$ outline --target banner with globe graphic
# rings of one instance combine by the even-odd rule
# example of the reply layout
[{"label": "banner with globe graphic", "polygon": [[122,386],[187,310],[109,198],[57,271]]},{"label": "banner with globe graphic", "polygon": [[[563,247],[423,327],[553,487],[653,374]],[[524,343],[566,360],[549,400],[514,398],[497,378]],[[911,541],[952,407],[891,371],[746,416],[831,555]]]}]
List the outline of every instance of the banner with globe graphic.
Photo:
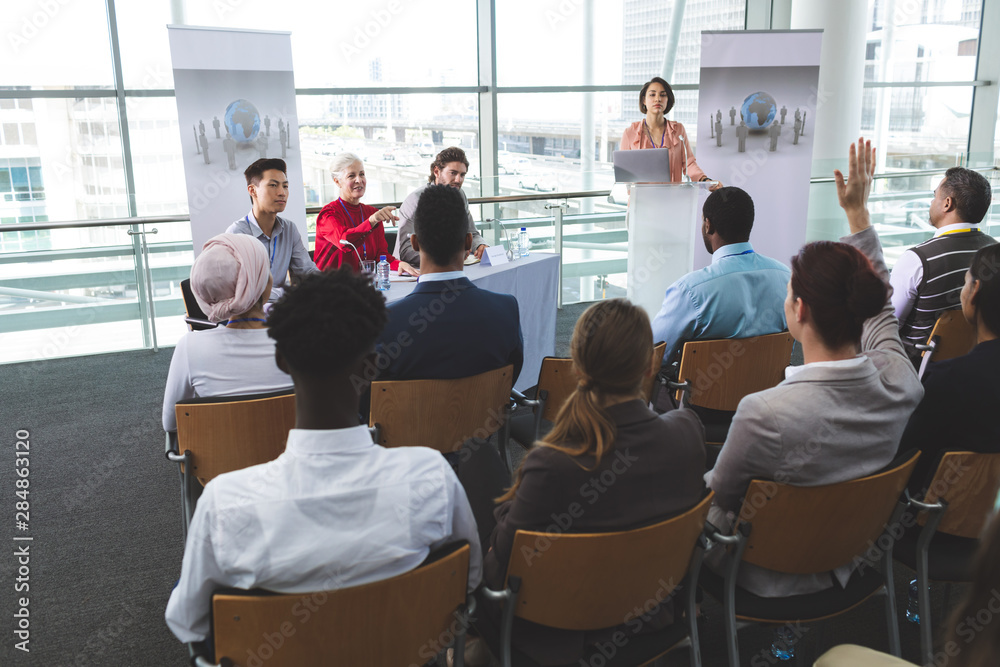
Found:
[{"label": "banner with globe graphic", "polygon": [[243,171],[253,162],[262,157],[285,159],[290,187],[287,204],[280,216],[296,224],[303,239],[307,238],[304,192],[290,38],[290,33],[198,28],[187,26],[169,26],[174,82],[194,250],[196,257],[207,239],[226,230],[230,224],[248,215],[251,206]]},{"label": "banner with globe graphic", "polygon": [[[808,211],[814,133],[821,130],[812,124],[816,114],[822,32],[813,30],[789,31],[733,31],[703,32],[696,148],[698,164],[710,176],[749,192],[755,203],[755,218],[751,241],[755,250],[787,264],[805,242]],[[707,266],[712,258],[702,247],[696,247],[695,268]]]}]

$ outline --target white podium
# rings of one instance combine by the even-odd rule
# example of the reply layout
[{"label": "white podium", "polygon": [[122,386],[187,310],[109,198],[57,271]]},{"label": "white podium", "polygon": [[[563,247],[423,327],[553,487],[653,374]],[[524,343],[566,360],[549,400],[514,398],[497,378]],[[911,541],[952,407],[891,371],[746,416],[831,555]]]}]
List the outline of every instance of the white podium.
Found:
[{"label": "white podium", "polygon": [[627,213],[628,243],[627,295],[632,302],[644,308],[652,321],[660,309],[666,289],[675,281],[693,269],[695,242],[701,239],[700,226],[699,203],[712,183],[689,182],[685,183],[631,183]]}]

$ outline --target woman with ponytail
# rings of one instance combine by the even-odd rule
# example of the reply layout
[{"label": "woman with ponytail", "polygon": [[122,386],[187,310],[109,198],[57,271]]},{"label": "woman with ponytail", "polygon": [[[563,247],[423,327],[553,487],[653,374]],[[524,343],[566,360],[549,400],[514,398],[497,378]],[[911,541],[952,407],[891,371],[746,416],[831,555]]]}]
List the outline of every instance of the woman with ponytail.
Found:
[{"label": "woman with ponytail", "polygon": [[[690,508],[703,496],[704,431],[698,416],[685,408],[660,416],[648,408],[641,389],[661,360],[654,360],[651,324],[645,311],[624,299],[611,299],[592,305],[578,320],[571,341],[571,355],[578,380],[577,387],[557,415],[551,432],[526,454],[512,487],[500,498],[495,513],[496,522],[484,560],[484,580],[493,589],[503,586],[509,559],[524,557],[510,552],[518,529],[554,532],[600,532],[621,530],[655,522]],[[513,644],[541,664],[576,663],[589,644],[602,639],[584,633],[545,628],[515,619]],[[665,609],[659,627],[671,621],[671,610]]]},{"label": "woman with ponytail", "polygon": [[965,276],[965,283],[960,295],[962,313],[977,333],[977,346],[965,356],[930,364],[923,378],[925,395],[909,421],[900,445],[900,452],[918,448],[922,453],[912,476],[909,487],[912,494],[922,494],[937,467],[941,452],[947,448],[984,453],[1000,453],[1000,420],[996,420],[995,411],[1000,404],[1000,385],[996,382],[1000,372],[1000,254],[1000,244],[993,244],[977,251]]},{"label": "woman with ponytail", "polygon": [[[777,386],[742,399],[715,467],[705,476],[709,487],[716,491],[716,503],[708,519],[724,530],[731,527],[750,481],[755,478],[799,486],[819,486],[851,480],[873,473],[893,461],[905,424],[924,392],[901,343],[887,285],[888,274],[877,235],[870,224],[867,205],[876,160],[870,144],[860,140],[849,152],[849,179],[834,171],[840,204],[847,214],[851,234],[838,242],[816,242],[805,245],[793,259],[785,310],[789,331],[802,347],[805,365],[786,369],[786,379]],[[774,572],[743,563],[737,584],[760,597],[779,597],[815,592],[846,583],[853,569],[849,563],[830,574],[793,575]]]}]

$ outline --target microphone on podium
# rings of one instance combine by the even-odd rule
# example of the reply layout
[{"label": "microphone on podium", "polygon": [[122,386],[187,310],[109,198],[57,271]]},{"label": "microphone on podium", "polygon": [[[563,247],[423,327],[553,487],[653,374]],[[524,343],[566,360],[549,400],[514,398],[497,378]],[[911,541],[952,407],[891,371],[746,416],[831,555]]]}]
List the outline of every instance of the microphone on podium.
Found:
[{"label": "microphone on podium", "polygon": [[359,269],[363,268],[363,262],[356,246],[346,239],[342,239],[338,242],[343,246],[344,245],[349,246],[353,249],[358,259],[359,263]]}]

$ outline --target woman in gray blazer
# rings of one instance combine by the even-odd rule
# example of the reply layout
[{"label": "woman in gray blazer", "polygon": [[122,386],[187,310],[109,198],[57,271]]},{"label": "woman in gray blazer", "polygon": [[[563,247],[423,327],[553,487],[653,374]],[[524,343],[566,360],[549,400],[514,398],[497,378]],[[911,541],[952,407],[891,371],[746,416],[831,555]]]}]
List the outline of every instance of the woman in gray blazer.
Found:
[{"label": "woman in gray blazer", "polygon": [[[871,145],[860,139],[856,149],[851,145],[849,179],[835,171],[839,202],[848,217],[851,234],[838,242],[807,243],[792,260],[792,274],[784,307],[790,333],[802,344],[805,365],[786,369],[786,379],[775,387],[742,399],[715,467],[706,474],[706,482],[718,495],[708,520],[725,529],[731,528],[750,480],[757,478],[801,486],[824,485],[859,478],[878,470],[893,460],[906,423],[924,392],[898,336],[898,324],[888,298],[887,273],[878,236],[870,224],[867,206],[875,164]],[[832,573],[793,575],[774,572],[743,563],[737,584],[762,597],[777,597],[814,592],[832,587],[837,580],[844,586],[853,568],[849,563]]]}]

